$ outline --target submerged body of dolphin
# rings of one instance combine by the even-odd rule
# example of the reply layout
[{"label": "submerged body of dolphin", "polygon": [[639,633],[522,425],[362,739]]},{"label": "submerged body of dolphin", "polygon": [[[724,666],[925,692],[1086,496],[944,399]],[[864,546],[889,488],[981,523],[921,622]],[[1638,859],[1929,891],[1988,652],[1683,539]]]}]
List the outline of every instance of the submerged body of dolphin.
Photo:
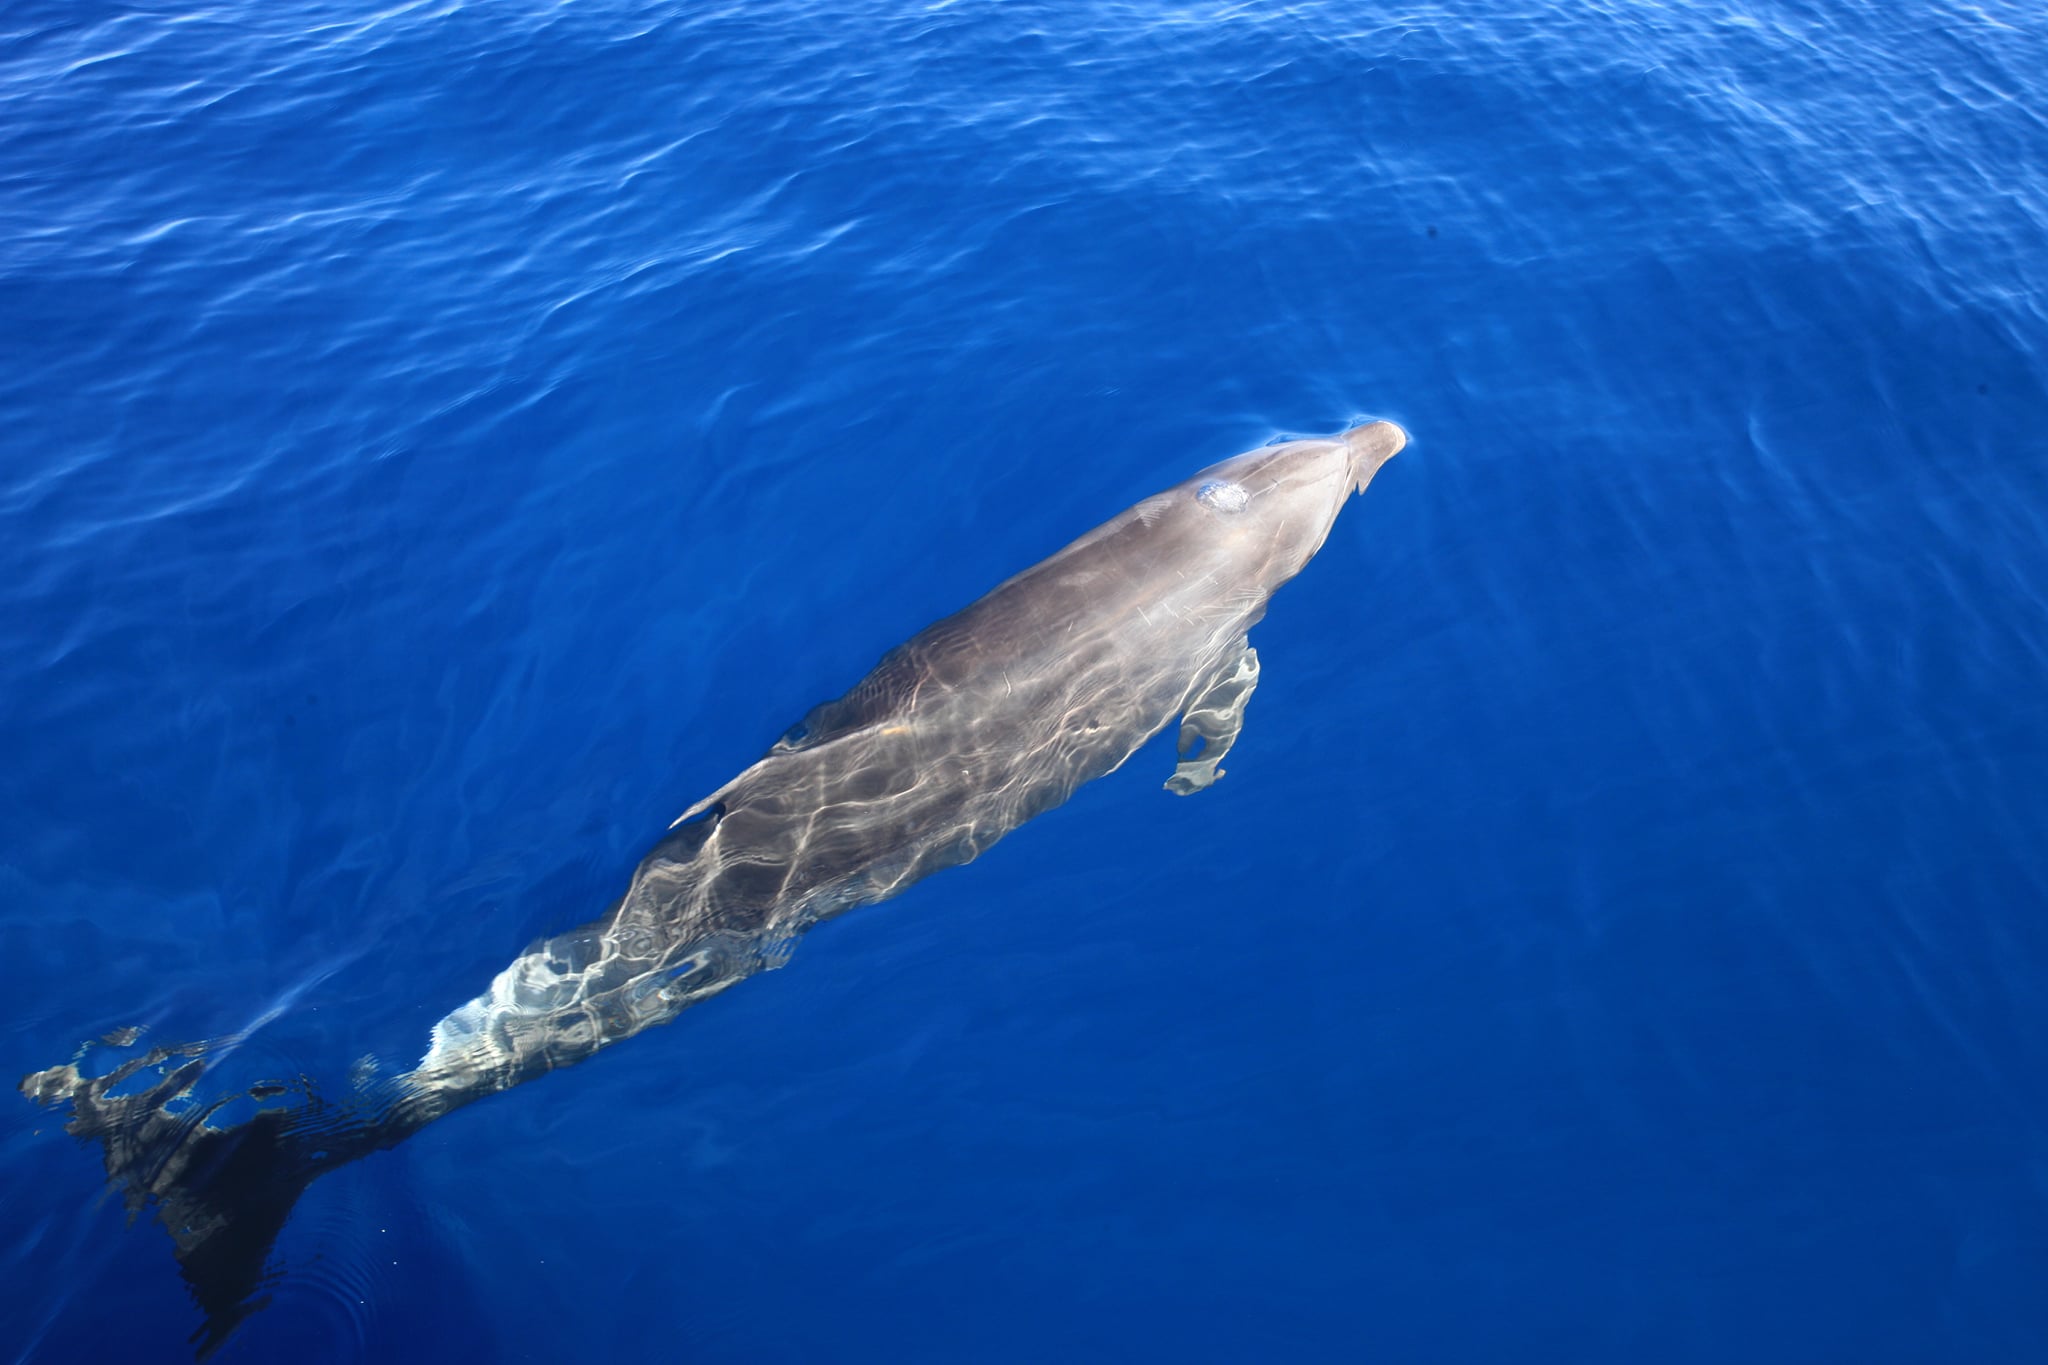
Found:
[{"label": "submerged body of dolphin", "polygon": [[[419,1066],[342,1106],[308,1096],[222,1129],[206,1121],[227,1099],[200,1108],[185,1098],[205,1066],[196,1049],[157,1049],[95,1079],[68,1063],[25,1078],[23,1091],[46,1102],[71,1102],[70,1132],[102,1142],[108,1171],[136,1211],[153,1201],[207,1322],[197,1337],[205,1354],[247,1313],[270,1246],[298,1195],[320,1173],[392,1144],[454,1109],[588,1057],[783,959],[795,937],[825,918],[894,895],[930,872],[969,861],[1004,835],[1116,767],[1178,716],[1180,761],[1166,787],[1184,795],[1209,786],[1238,730],[1259,669],[1246,637],[1274,593],[1318,551],[1341,508],[1406,441],[1400,427],[1375,421],[1332,438],[1289,442],[1238,455],[1140,503],[892,651],[845,696],[817,707],[754,765],[691,808],[641,862],[620,901],[604,917],[536,945],[499,973],[486,991],[438,1022]],[[148,1067],[162,1078],[137,1095],[110,1093]]]}]

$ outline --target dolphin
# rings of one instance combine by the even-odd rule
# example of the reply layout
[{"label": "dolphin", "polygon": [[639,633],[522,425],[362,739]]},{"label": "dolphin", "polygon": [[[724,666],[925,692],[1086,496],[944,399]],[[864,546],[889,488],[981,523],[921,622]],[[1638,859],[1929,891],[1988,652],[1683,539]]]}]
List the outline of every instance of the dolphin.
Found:
[{"label": "dolphin", "polygon": [[[621,897],[604,916],[533,945],[434,1026],[419,1065],[333,1104],[304,1084],[267,1086],[201,1104],[190,1098],[213,1044],[157,1047],[93,1078],[71,1061],[25,1077],[22,1092],[46,1104],[70,1104],[68,1132],[101,1145],[106,1169],[133,1214],[153,1205],[205,1321],[192,1338],[202,1359],[256,1309],[270,1248],[300,1193],[320,1174],[389,1146],[461,1107],[580,1061],[786,959],[807,928],[858,906],[885,900],[931,873],[970,861],[1003,836],[1119,766],[1177,717],[1180,722],[1171,793],[1193,795],[1219,779],[1260,673],[1248,636],[1274,595],[1322,546],[1340,510],[1407,441],[1398,425],[1376,420],[1327,438],[1286,441],[1231,457],[1140,503],[893,649],[845,695],[815,707],[745,771],[688,808],[637,865]],[[241,1123],[215,1127],[210,1118],[245,1096],[260,1106]],[[141,1074],[141,1090],[113,1094]]]}]

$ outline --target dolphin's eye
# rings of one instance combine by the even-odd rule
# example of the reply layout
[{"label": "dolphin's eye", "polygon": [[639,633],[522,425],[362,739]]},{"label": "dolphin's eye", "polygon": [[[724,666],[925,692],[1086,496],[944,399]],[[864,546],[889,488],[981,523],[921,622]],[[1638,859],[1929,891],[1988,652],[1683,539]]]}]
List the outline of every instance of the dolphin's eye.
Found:
[{"label": "dolphin's eye", "polygon": [[1225,514],[1235,514],[1244,510],[1250,497],[1242,486],[1234,482],[1218,480],[1202,484],[1196,494],[1198,500],[1215,511]]}]

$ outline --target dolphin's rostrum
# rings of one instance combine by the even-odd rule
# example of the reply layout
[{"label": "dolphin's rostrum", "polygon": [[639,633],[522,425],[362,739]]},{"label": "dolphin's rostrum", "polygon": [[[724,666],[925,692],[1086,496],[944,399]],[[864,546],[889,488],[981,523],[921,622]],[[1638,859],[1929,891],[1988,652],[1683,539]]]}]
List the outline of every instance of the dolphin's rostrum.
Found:
[{"label": "dolphin's rostrum", "polygon": [[[1010,831],[1116,767],[1178,716],[1180,760],[1166,788],[1189,795],[1218,779],[1259,673],[1247,636],[1274,593],[1318,551],[1341,508],[1406,441],[1399,426],[1375,421],[1334,436],[1268,446],[1228,459],[1135,506],[888,653],[848,694],[816,707],[759,761],[689,809],[643,859],[618,903],[603,917],[537,944],[501,971],[484,992],[441,1019],[417,1068],[333,1105],[304,1090],[241,1123],[217,1129],[207,1119],[238,1095],[200,1105],[189,1094],[204,1068],[203,1047],[158,1048],[96,1078],[68,1062],[25,1078],[23,1092],[46,1103],[70,1102],[70,1132],[101,1143],[109,1176],[136,1212],[153,1202],[207,1323],[194,1336],[204,1356],[252,1310],[269,1248],[298,1195],[318,1174],[395,1143],[454,1109],[586,1058],[785,958],[796,937],[823,919],[891,896],[932,872],[969,861]],[[144,1071],[158,1078],[138,1094],[111,1093]]]}]

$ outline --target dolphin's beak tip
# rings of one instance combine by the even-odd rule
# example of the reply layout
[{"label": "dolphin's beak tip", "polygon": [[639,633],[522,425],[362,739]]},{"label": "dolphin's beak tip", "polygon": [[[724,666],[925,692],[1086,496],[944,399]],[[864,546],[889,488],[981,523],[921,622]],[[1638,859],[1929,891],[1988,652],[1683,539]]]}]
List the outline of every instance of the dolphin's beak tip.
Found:
[{"label": "dolphin's beak tip", "polygon": [[1374,420],[1349,429],[1340,438],[1353,448],[1364,453],[1375,454],[1382,459],[1389,458],[1407,445],[1408,433],[1396,423],[1385,420]]},{"label": "dolphin's beak tip", "polygon": [[1382,464],[1405,447],[1409,437],[1402,427],[1390,421],[1379,420],[1362,424],[1346,431],[1338,438],[1351,450],[1357,475],[1356,491],[1363,492],[1367,483]]}]

